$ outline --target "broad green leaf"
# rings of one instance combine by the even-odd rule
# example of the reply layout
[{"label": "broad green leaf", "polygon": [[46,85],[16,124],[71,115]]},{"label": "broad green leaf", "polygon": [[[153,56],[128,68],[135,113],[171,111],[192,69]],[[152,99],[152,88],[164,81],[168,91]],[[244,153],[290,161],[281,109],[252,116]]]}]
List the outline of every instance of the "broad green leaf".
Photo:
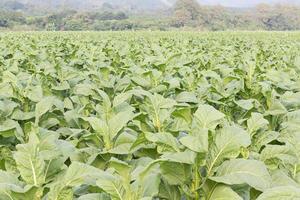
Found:
[{"label": "broad green leaf", "polygon": [[247,120],[247,124],[248,130],[252,137],[259,129],[265,129],[269,123],[266,119],[265,120],[262,114],[253,112],[252,114],[251,112],[251,117]]},{"label": "broad green leaf", "polygon": [[7,147],[4,146],[0,148],[0,157],[1,157],[0,161],[1,165],[1,169],[5,170],[5,171],[10,173],[17,174],[19,173],[17,168],[15,160],[14,160],[12,151]]},{"label": "broad green leaf", "polygon": [[52,87],[53,90],[61,91],[65,90],[69,90],[70,88],[70,86],[68,82],[66,81],[65,81],[61,83],[56,86]]},{"label": "broad green leaf", "polygon": [[182,163],[189,164],[193,164],[195,162],[196,154],[195,152],[188,150],[186,150],[183,152],[165,153],[161,156],[161,159],[166,161]]},{"label": "broad green leaf", "polygon": [[266,111],[265,115],[272,115],[274,116],[286,114],[287,112],[286,108],[283,106],[279,100],[277,100],[273,102],[268,110]]},{"label": "broad green leaf", "polygon": [[288,91],[289,92],[285,92],[281,97],[281,100],[285,106],[289,106],[289,107],[293,106],[295,107],[300,106],[300,92],[295,93]]},{"label": "broad green leaf", "polygon": [[181,93],[177,95],[176,100],[177,102],[184,103],[198,103],[198,100],[195,94],[191,92],[181,92]]},{"label": "broad green leaf", "polygon": [[14,158],[16,161],[17,167],[23,179],[29,184],[31,184],[35,186],[41,186],[45,181],[45,175],[46,165],[40,153],[38,146],[38,141],[39,143],[37,136],[33,133],[32,132],[29,139],[29,143],[25,144],[20,144],[16,146],[17,151],[14,154]]},{"label": "broad green leaf", "polygon": [[73,194],[73,189],[71,188],[65,188],[60,191],[58,196],[54,198],[56,199],[54,200],[72,200],[74,199]]},{"label": "broad green leaf", "polygon": [[142,110],[145,110],[155,128],[156,128],[158,132],[161,132],[165,122],[169,119],[171,114],[171,110],[170,110],[176,103],[177,102],[172,99],[168,98],[164,98],[163,96],[156,93],[154,94],[147,94],[147,99],[146,103],[141,105]]},{"label": "broad green leaf", "polygon": [[110,137],[113,138],[117,135],[120,130],[131,120],[133,119],[134,115],[133,110],[130,108],[118,113],[109,120],[108,125],[110,133]]},{"label": "broad green leaf", "polygon": [[161,180],[161,175],[157,172],[148,172],[143,178],[139,177],[132,185],[132,188],[135,193],[134,196],[135,199],[148,199],[150,200],[157,196],[157,195],[159,192],[159,187]]},{"label": "broad green leaf", "polygon": [[[132,195],[128,193],[126,194],[126,189],[125,189],[121,180],[116,177],[112,175],[107,174],[106,176],[100,179],[96,182],[97,186],[98,186],[111,196],[111,198],[117,200],[121,200],[126,198],[126,195],[128,195]],[[127,192],[129,192],[128,190]]]},{"label": "broad green leaf", "polygon": [[188,164],[177,162],[168,161],[164,161],[160,163],[161,174],[163,178],[167,181],[168,184],[173,185],[180,185],[186,183],[184,182],[188,182],[191,177],[191,168]]},{"label": "broad green leaf", "polygon": [[15,111],[13,110],[18,107],[18,104],[12,101],[5,99],[4,100],[0,100],[0,117],[7,117],[13,113],[11,112]]},{"label": "broad green leaf", "polygon": [[275,140],[279,137],[279,133],[275,131],[266,131],[261,132],[257,134],[253,137],[252,148],[256,148],[256,151],[259,151],[261,147],[262,147]]},{"label": "broad green leaf", "polygon": [[[292,146],[284,145],[266,145],[266,146],[262,151],[260,155],[260,159],[266,163],[270,167],[277,168],[277,167],[280,163],[280,161],[284,164],[296,164],[298,161],[297,155],[295,153],[292,148]],[[278,159],[281,161],[276,160]]]},{"label": "broad green leaf", "polygon": [[250,100],[239,100],[234,102],[240,107],[246,110],[250,110],[254,107],[253,102],[254,104],[254,100],[252,99],[248,99]]},{"label": "broad green leaf", "polygon": [[42,100],[43,96],[43,91],[41,85],[39,85],[35,86],[29,87],[27,91],[26,90],[27,96],[31,101],[36,102],[40,102]]},{"label": "broad green leaf", "polygon": [[101,119],[94,117],[85,117],[87,118],[82,118],[86,121],[88,121],[94,130],[101,134],[104,134],[105,131],[109,131],[107,130],[108,128],[106,124],[105,121],[104,121]]},{"label": "broad green leaf", "polygon": [[4,137],[10,137],[15,136],[19,141],[23,142],[23,140],[24,134],[22,129],[18,122],[10,119],[6,119],[3,123],[0,123],[0,135]]},{"label": "broad green leaf", "polygon": [[258,197],[257,200],[292,200],[296,200],[300,199],[300,188],[291,186],[284,186],[280,187],[275,187],[267,190]]},{"label": "broad green leaf", "polygon": [[78,198],[78,200],[110,200],[110,197],[108,195],[99,193],[93,193],[89,194],[83,195]]},{"label": "broad green leaf", "polygon": [[226,186],[226,185],[214,182],[208,182],[204,188],[205,193],[206,191],[206,200],[242,200],[242,198],[234,191],[228,186]]},{"label": "broad green leaf", "polygon": [[0,83],[0,97],[4,97],[9,98],[14,96],[14,92],[13,88],[10,83]]},{"label": "broad green leaf", "polygon": [[208,154],[207,163],[208,176],[212,175],[212,174],[217,166],[225,159],[232,158],[236,158],[240,153],[240,148],[249,146],[251,143],[250,136],[246,131],[239,127],[235,126],[227,126],[216,132],[216,134],[212,145],[210,146]]},{"label": "broad green leaf", "polygon": [[190,134],[190,135],[185,136],[179,139],[179,140],[183,145],[192,150],[196,152],[207,152],[208,150],[208,130],[206,129],[202,129],[194,128]]},{"label": "broad green leaf", "polygon": [[199,105],[198,109],[197,110],[194,115],[193,127],[194,126],[196,126],[204,129],[205,128],[212,130],[216,128],[216,126],[221,122],[219,121],[225,117],[225,115],[217,110],[213,107],[209,105]]},{"label": "broad green leaf", "polygon": [[113,101],[113,105],[114,107],[118,106],[126,101],[127,101],[132,97],[132,93],[130,92],[124,92],[126,93],[121,93],[115,97]]},{"label": "broad green leaf", "polygon": [[77,162],[73,162],[69,167],[63,179],[64,183],[64,186],[67,186],[71,187],[80,185],[84,183],[89,184],[93,184],[97,178],[101,178],[102,176],[106,176],[106,173],[101,170],[94,167],[90,166],[89,165]]},{"label": "broad green leaf", "polygon": [[89,165],[77,162],[73,162],[69,167],[63,177],[60,177],[60,181],[59,182],[55,182],[50,188],[50,190],[48,195],[50,199],[65,198],[71,198],[72,194],[73,194],[70,189],[70,188],[82,185],[83,184],[92,185],[96,186],[96,180],[101,179],[107,176],[107,174],[103,171]]},{"label": "broad green leaf", "polygon": [[16,109],[18,110],[15,110],[12,114],[11,118],[15,120],[22,121],[30,120],[31,119],[35,117],[35,112],[21,112],[23,111]]},{"label": "broad green leaf", "polygon": [[119,174],[125,178],[130,178],[129,175],[130,177],[131,166],[127,163],[123,161],[117,159],[113,157],[114,158],[111,158],[109,162],[109,166],[115,169]]},{"label": "broad green leaf", "polygon": [[263,191],[267,189],[271,186],[271,178],[267,169],[263,162],[255,160],[234,159],[234,160],[225,161],[218,169],[215,176],[210,178],[210,179],[214,181],[231,185],[236,184],[245,184],[245,183],[258,190]]},{"label": "broad green leaf", "polygon": [[76,85],[74,89],[74,93],[77,95],[81,95],[86,96],[93,95],[96,93],[93,90],[93,86],[91,84],[83,83],[85,84],[80,84]]},{"label": "broad green leaf", "polygon": [[158,195],[160,198],[176,200],[181,200],[181,195],[179,190],[177,186],[174,186],[170,185],[164,181],[165,182],[161,182],[160,186],[159,195]]},{"label": "broad green leaf", "polygon": [[287,186],[292,186],[299,187],[299,184],[294,180],[290,177],[289,176],[284,170],[277,170],[272,173],[272,187]]},{"label": "broad green leaf", "polygon": [[51,109],[53,105],[54,99],[54,97],[46,97],[44,98],[36,104],[35,113],[36,122],[34,123],[38,124],[39,120],[39,118]]},{"label": "broad green leaf", "polygon": [[22,200],[27,199],[38,200],[42,198],[43,194],[42,188],[32,187],[30,186],[25,188],[21,191],[5,190],[7,191],[3,190],[2,191],[4,194],[2,199],[1,192],[1,188],[0,191],[0,195],[1,199],[6,200]]},{"label": "broad green leaf", "polygon": [[133,135],[126,132],[121,132],[123,133],[120,133],[114,143],[114,146],[111,150],[107,151],[113,154],[118,154],[122,155],[131,153],[131,147],[134,143],[136,141],[136,137]]},{"label": "broad green leaf", "polygon": [[168,133],[151,133],[147,132],[149,133],[145,133],[145,136],[147,140],[153,143],[157,143],[155,144],[160,145],[164,148],[168,148],[165,146],[168,146],[173,151],[179,152],[179,144],[175,137],[172,134]]}]

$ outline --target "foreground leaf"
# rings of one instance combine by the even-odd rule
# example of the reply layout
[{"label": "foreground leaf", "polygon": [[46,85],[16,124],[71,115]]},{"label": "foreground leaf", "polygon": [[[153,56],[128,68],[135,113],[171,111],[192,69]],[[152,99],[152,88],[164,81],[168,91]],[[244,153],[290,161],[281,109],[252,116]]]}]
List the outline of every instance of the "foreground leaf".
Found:
[{"label": "foreground leaf", "polygon": [[256,190],[263,191],[269,188],[271,184],[271,178],[267,169],[263,162],[258,161],[256,160],[252,160],[236,159],[234,160],[226,161],[219,167],[217,171],[216,176],[209,178],[212,180],[223,183],[231,185],[236,184],[245,184],[245,183],[256,189]]},{"label": "foreground leaf", "polygon": [[277,187],[267,190],[258,197],[257,200],[296,200],[300,199],[300,188],[291,186],[284,186],[282,187]]}]

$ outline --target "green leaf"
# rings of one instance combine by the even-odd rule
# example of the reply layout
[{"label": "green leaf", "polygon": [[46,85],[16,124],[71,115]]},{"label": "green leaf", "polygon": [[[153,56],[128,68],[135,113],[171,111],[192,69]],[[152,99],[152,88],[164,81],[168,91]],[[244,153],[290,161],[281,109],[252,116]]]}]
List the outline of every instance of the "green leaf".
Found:
[{"label": "green leaf", "polygon": [[59,193],[59,195],[54,199],[57,200],[72,200],[74,199],[73,194],[73,189],[71,188],[66,188],[62,189]]},{"label": "green leaf", "polygon": [[3,146],[5,147],[0,147],[0,154],[1,160],[0,158],[0,163],[3,163],[3,165],[2,169],[5,169],[7,173],[8,172],[12,173],[17,174],[19,173],[17,169],[16,163],[14,159],[13,160],[13,155],[11,150],[7,147]]},{"label": "green leaf", "polygon": [[189,164],[193,164],[195,162],[196,156],[197,154],[194,152],[189,150],[185,150],[184,152],[165,153],[161,156],[161,159],[166,161],[182,163]]},{"label": "green leaf", "polygon": [[213,172],[216,167],[217,166],[225,159],[231,158],[235,158],[239,155],[240,151],[240,147],[246,147],[250,145],[251,143],[250,136],[246,131],[239,127],[235,126],[227,126],[216,132],[215,138],[209,150],[207,161],[207,168],[208,176],[212,175]]},{"label": "green leaf", "polygon": [[15,136],[19,141],[23,142],[23,139],[24,135],[23,131],[18,122],[10,119],[6,119],[3,123],[0,124],[0,135],[4,137],[10,137]]},{"label": "green leaf", "polygon": [[298,106],[299,108],[300,104],[300,92],[295,93],[288,91],[289,92],[285,92],[281,97],[281,100],[285,106],[292,106],[296,107]]},{"label": "green leaf", "polygon": [[202,129],[204,130],[198,132],[193,135],[188,135],[183,137],[179,139],[180,143],[182,144],[191,150],[199,153],[202,152],[207,152],[208,150],[208,130],[206,129]]},{"label": "green leaf", "polygon": [[50,188],[49,195],[48,193],[49,199],[65,198],[66,197],[71,198],[72,194],[70,188],[79,186],[83,184],[91,185],[95,186],[96,184],[96,180],[101,179],[107,176],[107,175],[108,174],[101,170],[86,164],[81,163],[77,162],[72,162],[72,163],[67,170],[63,177],[60,177],[60,181],[55,182]]},{"label": "green leaf", "polygon": [[113,147],[113,141],[122,129],[126,126],[128,122],[134,118],[133,108],[127,104],[123,104],[121,107],[111,108],[111,104],[108,98],[106,93],[102,92],[99,92],[103,95],[104,99],[104,105],[100,107],[101,111],[101,118],[95,117],[82,117],[82,119],[89,122],[92,127],[99,135],[103,136],[104,143],[106,148],[106,150],[111,150]]},{"label": "green leaf", "polygon": [[24,121],[29,120],[35,117],[35,112],[22,112],[22,111],[17,109],[17,110],[14,111],[11,117],[11,119],[17,120],[20,121]]},{"label": "green leaf", "polygon": [[38,102],[42,100],[43,96],[43,91],[41,85],[36,85],[38,86],[32,86],[28,88],[27,92],[27,96],[30,100],[34,102]]},{"label": "green leaf", "polygon": [[248,130],[252,137],[259,129],[263,129],[267,128],[267,127],[269,123],[266,119],[264,119],[263,115],[259,113],[252,112],[251,115],[251,117],[247,120],[247,124]]},{"label": "green leaf", "polygon": [[195,94],[191,92],[181,92],[181,93],[177,95],[176,100],[177,102],[184,103],[197,103],[199,102]]},{"label": "green leaf", "polygon": [[173,151],[179,151],[179,144],[175,137],[172,134],[168,133],[152,133],[148,132],[144,134],[147,140],[153,143],[155,143],[162,146],[162,147],[166,148],[166,146],[170,147]]},{"label": "green leaf", "polygon": [[101,170],[86,164],[81,163],[77,162],[73,162],[69,167],[63,179],[64,185],[65,186],[72,187],[80,185],[84,183],[87,184],[94,184],[96,179],[106,175],[106,173],[105,172]]},{"label": "green leaf", "polygon": [[299,187],[299,184],[294,180],[290,177],[289,176],[287,172],[284,171],[286,170],[279,170],[281,169],[274,171],[272,174],[272,187],[287,186],[292,186]]},{"label": "green leaf", "polygon": [[110,133],[110,137],[113,138],[117,135],[120,130],[131,120],[133,119],[134,115],[132,107],[125,110],[126,111],[119,112],[115,115],[109,120],[108,125]]},{"label": "green leaf", "polygon": [[223,184],[212,182],[208,183],[207,183],[204,189],[205,193],[206,191],[206,196],[205,200],[242,200],[242,198],[234,191],[228,186],[227,186]]},{"label": "green leaf", "polygon": [[240,107],[246,110],[251,110],[254,106],[253,104],[254,100],[252,99],[248,99],[250,100],[239,100],[234,102]]},{"label": "green leaf", "polygon": [[162,132],[161,131],[164,126],[164,123],[169,119],[171,114],[171,110],[170,110],[176,103],[177,102],[172,99],[168,98],[165,98],[161,95],[156,93],[154,94],[147,94],[148,99],[147,97],[145,104],[141,105],[142,110],[146,112],[149,117],[153,125],[157,130],[158,132]]},{"label": "green leaf", "polygon": [[13,199],[14,200],[22,200],[27,199],[38,200],[42,198],[43,194],[43,188],[31,187],[27,187],[26,189],[25,187],[23,191],[14,191],[4,193],[6,194],[10,194],[9,200]]},{"label": "green leaf", "polygon": [[46,113],[52,108],[54,100],[54,97],[46,97],[44,98],[36,104],[35,113],[36,123],[35,121],[36,125],[37,125],[39,121],[39,118]]},{"label": "green leaf", "polygon": [[18,104],[12,101],[4,99],[5,100],[0,100],[0,117],[7,117],[13,113],[11,112],[15,111],[13,110],[18,107]]},{"label": "green leaf", "polygon": [[261,147],[262,147],[275,140],[279,137],[279,133],[275,131],[265,131],[267,132],[262,132],[255,135],[253,139],[252,146],[252,148],[256,148],[256,151],[259,151]]},{"label": "green leaf", "polygon": [[216,128],[216,126],[221,122],[219,121],[225,117],[225,115],[224,114],[218,111],[213,107],[209,105],[199,105],[198,109],[197,110],[194,115],[193,127],[194,126],[196,126],[202,128],[206,128],[212,130]]},{"label": "green leaf", "polygon": [[[121,200],[125,199],[126,193],[126,189],[125,189],[121,180],[117,178],[112,175],[107,174],[107,175],[96,182],[97,186],[98,186],[102,189],[112,197],[112,199]],[[129,195],[128,192],[127,195]]]},{"label": "green leaf", "polygon": [[280,187],[275,187],[267,190],[260,195],[257,199],[258,200],[295,200],[300,199],[300,188],[291,186],[284,186]]},{"label": "green leaf", "polygon": [[269,108],[265,113],[265,115],[272,115],[274,116],[286,114],[287,112],[286,108],[283,106],[279,100],[274,100],[276,101],[272,102],[271,106]]},{"label": "green leaf", "polygon": [[164,161],[160,163],[160,167],[162,176],[170,185],[180,185],[186,183],[184,182],[188,182],[191,177],[191,168],[189,165],[182,163],[176,162]]},{"label": "green leaf", "polygon": [[114,143],[114,147],[110,150],[107,152],[114,154],[121,154],[119,155],[130,154],[131,152],[131,147],[136,140],[136,138],[135,136],[124,131],[125,132],[120,133]]},{"label": "green leaf", "polygon": [[260,155],[260,159],[265,162],[271,167],[271,165],[275,165],[272,167],[276,168],[281,163],[278,163],[277,159],[278,159],[284,164],[294,164],[298,163],[298,159],[296,154],[293,149],[292,146],[286,145],[266,145],[266,146],[262,151]]},{"label": "green leaf", "polygon": [[225,161],[218,169],[217,172],[215,176],[210,178],[211,180],[231,185],[236,184],[245,184],[245,183],[256,189],[256,190],[263,191],[267,189],[271,186],[271,178],[267,169],[263,162],[255,160],[234,159],[234,160]]},{"label": "green leaf", "polygon": [[164,181],[162,182],[161,183],[159,189],[159,195],[157,195],[161,198],[166,199],[178,200],[181,200],[181,194],[177,186],[174,186],[170,185]]},{"label": "green leaf", "polygon": [[17,151],[14,154],[14,158],[16,161],[17,167],[23,179],[29,184],[31,184],[35,186],[41,186],[45,181],[45,175],[46,165],[39,151],[38,144],[38,140],[37,136],[33,133],[34,134],[31,134],[29,139],[29,143],[25,144],[20,144],[16,146]]},{"label": "green leaf", "polygon": [[109,166],[113,168],[122,176],[129,179],[130,178],[129,175],[130,177],[131,166],[127,163],[123,161],[117,159],[113,157],[114,158],[111,158],[109,162]]},{"label": "green leaf", "polygon": [[126,101],[127,101],[132,97],[132,93],[130,92],[123,92],[125,93],[121,93],[116,96],[113,101],[113,106],[116,107],[125,102]]},{"label": "green leaf", "polygon": [[74,90],[73,88],[75,94],[78,95],[88,96],[92,95],[91,96],[95,94],[95,92],[93,90],[93,86],[90,84],[77,84],[74,88]]},{"label": "green leaf", "polygon": [[10,83],[0,83],[0,97],[3,97],[10,98],[14,96],[14,92],[13,88]]},{"label": "green leaf", "polygon": [[68,82],[66,81],[65,81],[61,83],[56,86],[54,86],[53,85],[52,90],[62,91],[71,89],[70,88],[70,86]]},{"label": "green leaf", "polygon": [[110,200],[110,197],[109,196],[105,194],[95,193],[94,194],[93,193],[89,194],[83,195],[78,198],[78,200]]}]

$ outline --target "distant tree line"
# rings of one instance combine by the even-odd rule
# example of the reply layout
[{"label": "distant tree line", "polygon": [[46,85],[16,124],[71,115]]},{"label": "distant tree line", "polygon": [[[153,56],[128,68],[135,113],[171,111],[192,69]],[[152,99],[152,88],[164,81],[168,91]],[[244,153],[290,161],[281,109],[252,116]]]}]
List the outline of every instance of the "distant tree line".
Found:
[{"label": "distant tree line", "polygon": [[255,7],[256,8],[242,9],[225,8],[221,6],[200,6],[196,0],[178,0],[173,9],[173,18],[171,26],[178,27],[192,27],[205,30],[276,30],[300,30],[300,7],[289,5],[282,5],[278,4],[276,5],[260,4]]},{"label": "distant tree line", "polygon": [[129,13],[123,10],[116,10],[108,3],[103,4],[102,9],[95,11],[81,11],[62,9],[56,11],[37,13],[39,12],[29,12],[27,6],[17,1],[13,0],[0,5],[0,29],[15,30],[49,30],[58,31],[63,30],[67,31],[94,30],[100,31],[113,30],[137,30],[141,29],[162,30],[178,29],[209,30],[215,31],[224,30],[300,30],[300,7],[289,5],[276,5],[260,4],[253,8],[228,8],[220,6],[207,6],[201,5],[195,0],[177,0],[174,6],[170,9],[157,11],[147,15],[143,13]]}]

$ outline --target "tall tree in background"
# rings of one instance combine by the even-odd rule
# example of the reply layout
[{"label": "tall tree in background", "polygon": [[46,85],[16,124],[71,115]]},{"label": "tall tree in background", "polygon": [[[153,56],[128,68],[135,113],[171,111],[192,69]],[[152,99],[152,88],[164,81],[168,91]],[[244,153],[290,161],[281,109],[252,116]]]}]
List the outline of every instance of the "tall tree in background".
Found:
[{"label": "tall tree in background", "polygon": [[270,30],[299,30],[300,28],[300,8],[295,6],[289,5],[279,5],[281,4],[275,5],[260,4],[256,6],[256,10],[258,21],[262,23],[263,29]]},{"label": "tall tree in background", "polygon": [[177,26],[183,26],[193,21],[194,21],[198,20],[199,16],[200,6],[196,0],[179,0],[175,3],[174,8],[174,19]]}]

